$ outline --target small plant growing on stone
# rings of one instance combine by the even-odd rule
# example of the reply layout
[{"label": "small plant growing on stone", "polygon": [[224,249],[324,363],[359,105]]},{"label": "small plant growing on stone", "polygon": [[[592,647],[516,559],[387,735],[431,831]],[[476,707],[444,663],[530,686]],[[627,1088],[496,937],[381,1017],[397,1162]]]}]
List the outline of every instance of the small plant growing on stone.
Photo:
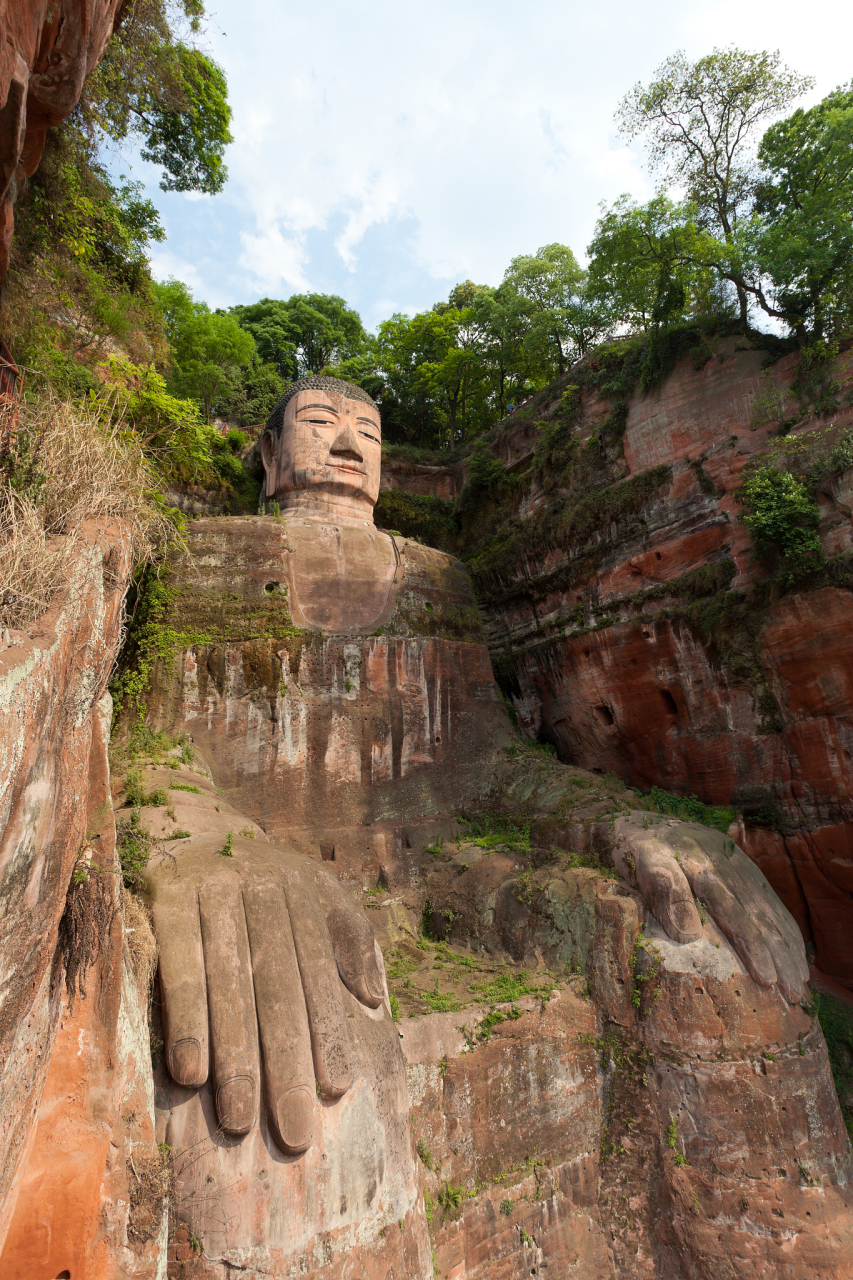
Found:
[{"label": "small plant growing on stone", "polygon": [[392,1019],[396,1022],[400,1020],[400,1010],[398,998],[394,993],[390,993],[389,998],[390,1007]]},{"label": "small plant growing on stone", "polygon": [[744,1194],[741,1200],[741,1208],[743,1212],[747,1212],[749,1208],[749,1201],[746,1195]]},{"label": "small plant growing on stone", "polygon": [[240,830],[239,835],[246,838],[253,839],[255,838],[255,832],[253,828],[249,826],[246,826]]},{"label": "small plant growing on stone", "polygon": [[461,1205],[464,1195],[464,1188],[460,1186],[456,1187],[452,1186],[448,1180],[438,1193],[438,1202],[443,1208],[448,1209],[457,1208]]},{"label": "small plant growing on stone", "polygon": [[698,1194],[695,1189],[690,1192],[691,1209],[694,1214],[699,1215],[700,1211]]},{"label": "small plant growing on stone", "polygon": [[513,1212],[513,1202],[508,1198],[506,1198],[501,1201],[500,1208],[500,1214],[509,1215]]},{"label": "small plant growing on stone", "polygon": [[176,782],[170,784],[169,790],[178,791],[195,794],[202,794],[202,790],[194,785]]},{"label": "small plant growing on stone", "polygon": [[223,848],[219,851],[220,856],[229,857],[233,857],[233,831],[229,830]]},{"label": "small plant growing on stone", "polygon": [[434,1159],[423,1137],[420,1137],[417,1142],[416,1147],[417,1154],[421,1161],[428,1170],[433,1171],[435,1167]]},{"label": "small plant growing on stone", "polygon": [[696,904],[701,923],[704,927],[707,921],[707,912],[706,905],[700,900],[696,898]]},{"label": "small plant growing on stone", "polygon": [[191,838],[191,834],[188,830],[176,827],[169,835],[167,838],[170,840],[175,840]]}]

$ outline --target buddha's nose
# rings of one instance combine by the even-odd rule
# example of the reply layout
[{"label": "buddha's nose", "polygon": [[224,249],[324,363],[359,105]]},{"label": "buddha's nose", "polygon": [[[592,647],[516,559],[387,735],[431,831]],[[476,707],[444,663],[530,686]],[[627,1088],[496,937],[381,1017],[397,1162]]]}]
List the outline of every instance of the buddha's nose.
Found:
[{"label": "buddha's nose", "polygon": [[360,462],[364,460],[355,434],[351,427],[347,425],[339,432],[330,449],[330,454],[347,458]]}]

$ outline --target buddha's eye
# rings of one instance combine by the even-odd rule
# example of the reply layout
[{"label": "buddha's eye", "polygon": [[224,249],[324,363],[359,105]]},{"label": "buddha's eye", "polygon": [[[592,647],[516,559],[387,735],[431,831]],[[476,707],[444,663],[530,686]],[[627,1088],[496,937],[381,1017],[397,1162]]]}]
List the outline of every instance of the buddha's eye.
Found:
[{"label": "buddha's eye", "polygon": [[371,434],[363,430],[359,430],[359,434],[375,443],[380,443],[379,439]]},{"label": "buddha's eye", "polygon": [[332,426],[334,425],[331,421],[320,419],[315,419],[311,419],[303,420],[300,421],[306,421],[311,424],[316,425]]}]

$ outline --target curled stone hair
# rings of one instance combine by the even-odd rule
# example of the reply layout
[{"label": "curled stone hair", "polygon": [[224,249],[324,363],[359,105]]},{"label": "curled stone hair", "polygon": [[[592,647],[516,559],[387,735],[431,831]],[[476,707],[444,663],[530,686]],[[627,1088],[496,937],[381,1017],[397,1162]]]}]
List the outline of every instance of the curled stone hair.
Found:
[{"label": "curled stone hair", "polygon": [[285,411],[287,404],[294,395],[303,390],[330,391],[343,395],[346,399],[362,401],[378,410],[376,403],[363,389],[349,382],[321,375],[309,375],[292,383],[278,400],[267,419],[266,429],[280,437],[282,431]]}]

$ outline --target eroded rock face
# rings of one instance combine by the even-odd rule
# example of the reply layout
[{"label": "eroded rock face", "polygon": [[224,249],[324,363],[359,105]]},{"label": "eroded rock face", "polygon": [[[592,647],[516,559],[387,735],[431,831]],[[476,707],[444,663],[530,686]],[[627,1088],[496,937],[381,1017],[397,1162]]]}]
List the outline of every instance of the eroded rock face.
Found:
[{"label": "eroded rock face", "polygon": [[84,80],[97,65],[125,7],[127,0],[59,0],[58,4],[47,0],[6,0],[0,7],[0,282],[6,276],[13,230],[13,208],[16,196],[16,171],[19,165],[26,175],[32,175],[39,164],[47,130],[63,121],[78,104]]},{"label": "eroded rock face", "polygon": [[[608,445],[600,482],[631,495],[618,519],[595,522],[567,552],[552,546],[494,584],[483,579],[484,622],[500,681],[530,735],[554,743],[564,760],[615,774],[640,789],[656,786],[741,810],[740,843],[761,866],[817,950],[817,968],[851,985],[853,961],[845,940],[850,933],[853,727],[849,683],[853,660],[853,604],[848,586],[830,586],[755,603],[754,591],[766,575],[754,561],[734,496],[746,461],[775,447],[776,420],[763,420],[756,407],[775,396],[791,413],[797,356],[788,356],[763,371],[764,354],[733,338],[722,341],[701,369],[685,359],[659,391],[629,399],[624,436]],[[828,556],[853,549],[848,485],[843,474],[821,486],[821,537]],[[836,370],[842,407],[827,418],[810,416],[792,429],[792,436],[830,441],[853,424],[849,401],[851,358],[843,355]],[[505,432],[498,448],[517,469],[532,454],[537,432],[528,422]],[[581,446],[607,417],[609,402],[588,394],[574,430]],[[519,519],[534,518],[547,497],[532,479],[519,496]],[[542,412],[558,414],[559,400]]]},{"label": "eroded rock face", "polygon": [[[499,1275],[561,1274],[674,1277],[851,1275],[849,1248],[853,1226],[851,1153],[818,1024],[777,989],[753,981],[734,949],[709,917],[692,943],[673,942],[628,885],[602,877],[601,871],[554,861],[520,873],[525,856],[499,846],[489,853],[465,841],[431,868],[424,888],[436,921],[444,920],[448,942],[434,946],[422,973],[416,970],[418,951],[393,927],[390,952],[403,979],[391,983],[402,1002],[429,985],[433,957],[442,972],[467,973],[466,942],[495,963],[507,951],[541,981],[543,959],[550,973],[582,973],[543,1005],[528,998],[506,1006],[483,1044],[483,1007],[413,1019],[403,1025],[415,1125],[432,1170],[424,1174],[435,1208],[433,1226],[436,1255],[453,1277],[490,1277],[487,1258],[499,1260]],[[647,815],[648,830],[665,840],[690,828]],[[599,822],[595,839],[605,857],[608,838],[616,856],[620,839]],[[520,790],[549,788],[532,760]],[[457,1201],[438,1198],[447,1184],[465,1189]],[[579,823],[591,807],[588,797],[576,806]]]},{"label": "eroded rock face", "polygon": [[[151,1172],[163,1163],[154,1143],[153,1095],[146,1015],[147,973],[140,978],[130,964],[112,818],[107,750],[112,704],[103,694],[118,643],[129,544],[119,524],[84,526],[65,589],[45,616],[22,632],[5,633],[0,659],[2,698],[2,939],[4,968],[2,1022],[0,1272],[16,1280],[65,1272],[109,1280],[119,1273],[154,1280],[164,1237],[163,1196],[151,1191]],[[85,988],[71,1008],[62,977],[74,967]],[[70,887],[74,865],[102,867],[74,890]],[[79,908],[77,943],[68,929],[68,892]]]}]

